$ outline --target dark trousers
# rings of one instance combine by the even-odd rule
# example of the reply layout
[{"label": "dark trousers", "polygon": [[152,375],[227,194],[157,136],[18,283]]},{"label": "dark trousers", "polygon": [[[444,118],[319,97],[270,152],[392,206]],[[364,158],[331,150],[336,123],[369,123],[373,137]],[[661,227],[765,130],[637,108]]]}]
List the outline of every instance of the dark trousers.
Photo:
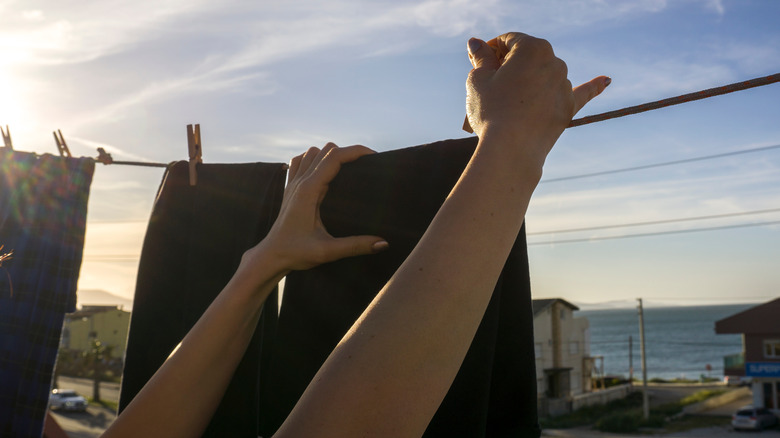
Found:
[{"label": "dark trousers", "polygon": [[[120,411],[126,407],[186,334],[233,275],[244,252],[265,237],[278,212],[284,188],[285,170],[283,164],[250,163],[246,164],[207,164],[198,166],[198,181],[196,186],[189,186],[187,162],[172,164],[164,177],[153,209],[143,247],[132,314],[120,400]],[[259,378],[264,370],[261,342],[264,337],[273,335],[277,314],[277,295],[275,291],[269,298],[256,332],[204,436],[257,437],[258,392]],[[193,387],[191,397],[198,398],[198,387]]]},{"label": "dark trousers", "polygon": [[[332,184],[320,210],[325,226],[334,236],[373,234],[388,238],[391,249],[380,254],[341,260],[303,272],[294,272],[287,277],[281,313],[277,322],[275,295],[270,297],[257,331],[205,435],[271,436],[279,427],[329,353],[417,243],[474,152],[475,138],[442,142],[367,156],[344,166]],[[265,235],[276,216],[283,191],[283,172],[280,165],[200,165],[198,186],[188,187],[186,163],[179,163],[167,173],[156,202],[145,241],[137,285],[120,404],[124,408],[192,326],[235,271],[242,253]],[[426,431],[426,436],[498,437],[503,436],[538,436],[532,314],[524,231],[520,232],[469,351],[450,390]]]},{"label": "dark trousers", "polygon": [[[276,337],[264,339],[263,351],[271,350],[272,363],[261,390],[260,430],[263,437],[270,437],[285,419],[321,365],[346,332],[415,246],[462,172],[476,145],[476,138],[466,138],[371,155],[345,165],[331,185],[321,208],[322,221],[334,236],[365,234],[382,236],[390,242],[390,249],[381,254],[345,259],[306,271],[292,273],[287,277]],[[533,345],[533,320],[524,229],[516,241],[470,349],[452,386],[425,433],[427,437],[465,437],[538,436],[535,365]]]}]

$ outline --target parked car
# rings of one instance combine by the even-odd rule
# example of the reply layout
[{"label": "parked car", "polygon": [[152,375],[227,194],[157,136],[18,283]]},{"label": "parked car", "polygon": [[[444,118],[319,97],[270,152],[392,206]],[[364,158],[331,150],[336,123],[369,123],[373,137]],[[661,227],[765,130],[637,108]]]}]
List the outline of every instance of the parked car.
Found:
[{"label": "parked car", "polygon": [[778,425],[778,417],[766,408],[755,408],[751,406],[747,406],[738,410],[732,417],[732,425],[735,430],[740,429],[749,429],[760,430],[766,427],[774,427]]},{"label": "parked car", "polygon": [[749,377],[743,376],[732,376],[728,375],[723,378],[724,383],[728,386],[749,386],[753,380]]},{"label": "parked car", "polygon": [[49,402],[50,408],[54,410],[73,411],[80,411],[82,412],[86,410],[88,403],[84,397],[75,392],[75,390],[67,389],[53,389]]}]

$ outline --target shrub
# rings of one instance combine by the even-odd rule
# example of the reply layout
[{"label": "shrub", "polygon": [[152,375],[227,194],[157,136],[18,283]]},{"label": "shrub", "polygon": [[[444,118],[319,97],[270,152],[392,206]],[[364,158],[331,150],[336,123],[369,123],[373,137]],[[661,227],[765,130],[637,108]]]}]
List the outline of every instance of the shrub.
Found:
[{"label": "shrub", "polygon": [[596,429],[604,432],[623,433],[634,432],[638,430],[641,421],[641,417],[639,413],[635,411],[630,411],[626,412],[618,412],[604,416],[597,421],[595,425]]}]

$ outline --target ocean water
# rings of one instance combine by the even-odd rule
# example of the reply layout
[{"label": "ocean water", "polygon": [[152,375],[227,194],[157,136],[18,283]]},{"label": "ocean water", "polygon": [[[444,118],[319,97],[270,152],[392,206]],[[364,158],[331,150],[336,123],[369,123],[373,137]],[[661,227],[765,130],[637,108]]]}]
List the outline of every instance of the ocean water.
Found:
[{"label": "ocean water", "polygon": [[[644,316],[648,379],[655,377],[666,379],[682,378],[697,379],[702,375],[723,378],[723,356],[742,352],[741,335],[717,335],[714,330],[715,322],[754,306],[755,304],[736,305],[667,307],[644,308]],[[604,356],[604,374],[629,377],[629,336],[633,337],[633,376],[641,379],[641,365],[638,312],[636,308],[624,309],[592,310],[577,311],[574,315],[588,318],[590,325],[590,356]],[[707,365],[712,368],[708,372]]]}]

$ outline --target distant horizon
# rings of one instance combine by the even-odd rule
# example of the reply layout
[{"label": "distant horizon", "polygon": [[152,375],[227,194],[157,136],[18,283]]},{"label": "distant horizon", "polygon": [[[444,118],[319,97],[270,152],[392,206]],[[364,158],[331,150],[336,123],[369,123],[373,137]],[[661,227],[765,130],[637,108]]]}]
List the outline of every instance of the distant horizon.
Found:
[{"label": "distant horizon", "polygon": [[[643,306],[645,309],[687,307],[713,307],[736,306],[753,306],[762,304],[773,300],[731,302],[719,302],[697,303],[692,301],[676,303],[653,300],[643,300]],[[639,305],[636,300],[617,300],[608,302],[589,303],[571,302],[580,308],[580,311],[603,310],[619,310],[634,309]]]},{"label": "distant horizon", "polygon": [[[133,299],[129,299],[104,289],[87,288],[77,290],[77,307],[96,305],[117,305],[126,310],[132,310],[133,304]],[[643,299],[643,307],[648,308],[693,307],[738,306],[759,305],[780,298],[776,297],[769,300],[759,299],[747,299],[743,301],[724,301],[701,303],[694,300],[677,302],[665,301],[661,299]],[[541,299],[563,299],[579,307],[579,311],[608,310],[623,310],[637,307],[637,299],[613,300],[598,302],[584,302],[577,300],[571,300],[561,296],[556,297],[533,297],[534,300]]]}]

